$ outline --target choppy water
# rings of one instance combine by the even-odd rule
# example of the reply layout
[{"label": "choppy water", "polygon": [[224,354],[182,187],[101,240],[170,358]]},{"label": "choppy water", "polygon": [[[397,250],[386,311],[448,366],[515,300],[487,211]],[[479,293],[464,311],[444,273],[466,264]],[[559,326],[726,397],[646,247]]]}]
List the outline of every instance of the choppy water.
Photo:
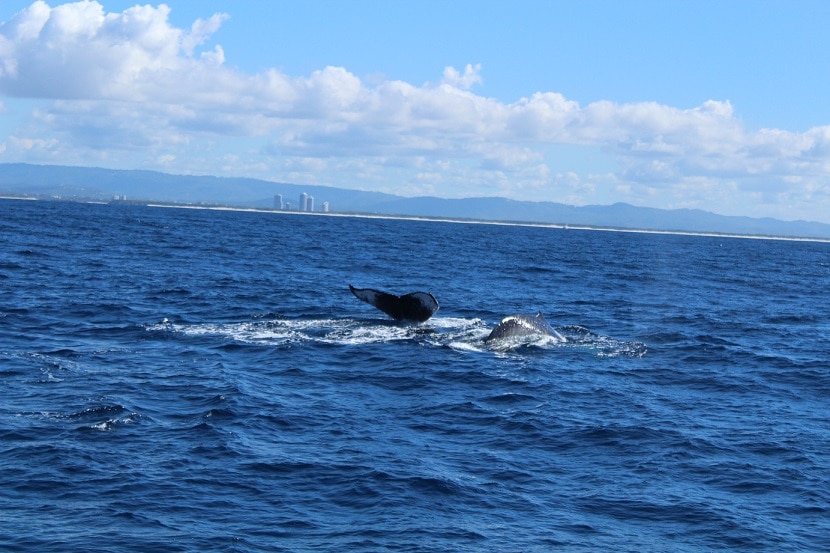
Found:
[{"label": "choppy water", "polygon": [[[830,243],[602,232],[470,224],[0,200],[0,549],[13,551],[830,551]],[[422,290],[434,293],[442,308],[424,325],[398,325],[349,294],[349,284],[401,293]],[[504,315],[541,311],[566,339],[485,345],[484,337]]]}]

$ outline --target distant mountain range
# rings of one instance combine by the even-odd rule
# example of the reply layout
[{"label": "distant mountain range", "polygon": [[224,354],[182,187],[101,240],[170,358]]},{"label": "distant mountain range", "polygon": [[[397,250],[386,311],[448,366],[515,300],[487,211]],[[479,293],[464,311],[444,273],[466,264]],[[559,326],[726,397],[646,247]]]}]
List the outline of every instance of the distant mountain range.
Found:
[{"label": "distant mountain range", "polygon": [[374,192],[366,192],[330,187],[271,182],[257,179],[174,175],[151,171],[22,164],[0,164],[0,195],[28,196],[46,199],[85,200],[111,200],[116,197],[137,202],[164,202],[194,205],[220,205],[272,209],[275,195],[280,194],[295,210],[302,192],[315,197],[315,211],[321,211],[324,202],[328,202],[331,212],[464,219],[511,222],[537,223],[624,229],[830,239],[830,224],[804,221],[782,221],[770,218],[723,216],[700,210],[667,210],[638,207],[622,203],[604,206],[573,206],[552,202],[518,201],[494,197],[447,199],[432,197],[409,198]]}]

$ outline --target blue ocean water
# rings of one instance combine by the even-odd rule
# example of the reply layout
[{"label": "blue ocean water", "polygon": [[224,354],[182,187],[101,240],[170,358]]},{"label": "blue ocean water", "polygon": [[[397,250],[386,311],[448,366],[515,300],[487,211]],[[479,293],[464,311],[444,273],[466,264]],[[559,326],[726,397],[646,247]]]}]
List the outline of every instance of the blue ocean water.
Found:
[{"label": "blue ocean water", "polygon": [[[822,243],[271,213],[0,200],[0,549],[7,551],[577,551],[830,551],[830,244]],[[434,317],[422,325],[396,324],[349,293],[348,284],[393,292],[430,291],[442,305]],[[568,340],[563,343],[542,338],[492,345],[483,340],[503,315],[539,312]]]}]

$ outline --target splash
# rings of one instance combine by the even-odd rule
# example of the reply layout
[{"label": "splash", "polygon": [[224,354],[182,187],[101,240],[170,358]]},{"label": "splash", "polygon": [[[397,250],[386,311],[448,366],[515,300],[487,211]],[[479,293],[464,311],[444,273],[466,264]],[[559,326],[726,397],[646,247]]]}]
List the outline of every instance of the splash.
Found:
[{"label": "splash", "polygon": [[555,328],[562,337],[544,336],[517,337],[500,340],[498,344],[484,344],[491,329],[490,325],[478,318],[433,317],[429,322],[421,324],[402,324],[384,320],[345,318],[324,318],[302,319],[279,318],[264,320],[222,323],[182,324],[165,320],[158,324],[149,326],[147,330],[171,332],[193,337],[214,337],[242,344],[272,346],[276,347],[291,344],[359,345],[413,342],[436,347],[445,347],[464,352],[517,352],[533,350],[580,349],[591,351],[599,357],[642,357],[647,351],[646,345],[640,342],[624,341],[594,333],[583,327],[574,325]]}]

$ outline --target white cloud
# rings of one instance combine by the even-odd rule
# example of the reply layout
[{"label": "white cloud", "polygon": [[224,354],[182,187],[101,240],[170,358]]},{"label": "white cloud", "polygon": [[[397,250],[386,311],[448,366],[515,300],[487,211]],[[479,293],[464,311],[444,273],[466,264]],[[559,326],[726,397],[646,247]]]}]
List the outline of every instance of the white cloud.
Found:
[{"label": "white cloud", "polygon": [[[185,173],[230,171],[244,167],[253,176],[286,180],[292,176],[347,186],[386,186],[389,191],[427,192],[445,196],[500,194],[513,197],[592,203],[623,201],[668,207],[680,205],[718,210],[725,202],[741,203],[773,191],[803,213],[830,213],[830,127],[819,127],[800,133],[776,129],[747,130],[728,101],[711,100],[688,110],[651,102],[635,103],[595,102],[583,106],[557,92],[538,92],[509,104],[475,94],[471,89],[482,82],[482,65],[468,65],[461,71],[447,66],[439,83],[421,85],[378,79],[366,82],[343,67],[325,67],[307,76],[289,76],[273,68],[253,75],[225,66],[225,50],[210,40],[229,16],[220,13],[194,22],[188,31],[171,26],[168,6],[137,6],[120,13],[108,13],[94,0],[53,7],[39,0],[0,26],[0,93],[9,112],[16,98],[41,99],[27,117],[18,114],[19,126],[5,138],[5,157],[52,160],[106,159],[128,166],[157,166]],[[600,151],[612,173],[585,162],[566,165],[549,154],[561,144]]]},{"label": "white cloud", "polygon": [[53,139],[44,139],[36,138],[11,136],[10,140],[15,148],[25,150],[50,150],[57,144],[57,140]]},{"label": "white cloud", "polygon": [[197,19],[192,25],[191,32],[183,37],[182,42],[182,47],[184,51],[188,56],[192,56],[194,49],[205,42],[210,36],[217,31],[223,22],[230,17],[226,14],[220,13],[212,15],[208,20]]},{"label": "white cloud", "polygon": [[482,83],[481,72],[481,63],[474,66],[467,64],[464,69],[464,73],[461,73],[453,67],[445,67],[443,75],[443,83],[454,87],[466,90],[472,88],[473,85]]}]

